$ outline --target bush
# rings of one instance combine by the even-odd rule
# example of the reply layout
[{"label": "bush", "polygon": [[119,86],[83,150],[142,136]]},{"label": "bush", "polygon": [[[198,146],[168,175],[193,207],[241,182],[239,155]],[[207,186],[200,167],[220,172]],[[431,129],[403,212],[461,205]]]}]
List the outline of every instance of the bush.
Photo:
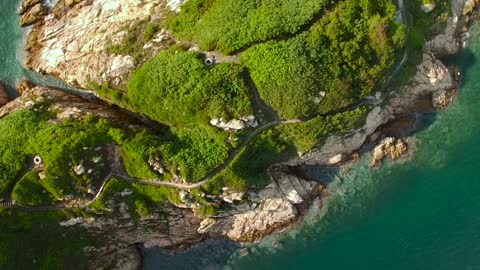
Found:
[{"label": "bush", "polygon": [[405,44],[405,29],[395,22],[396,7],[391,1],[387,0],[378,1],[368,0],[359,1],[355,0],[346,0],[337,5],[335,9],[326,15],[307,32],[287,41],[270,42],[256,46],[246,51],[241,58],[241,62],[247,66],[263,100],[279,112],[282,117],[289,118],[305,117],[317,113],[327,113],[353,104],[362,98],[373,93],[374,89],[382,85],[389,70],[395,62],[395,52],[401,49]]},{"label": "bush", "polygon": [[46,192],[41,183],[36,171],[33,171],[26,174],[15,186],[13,190],[12,197],[14,200],[23,204],[35,206],[36,205],[49,205],[53,203],[53,199],[50,193]]},{"label": "bush", "polygon": [[216,212],[217,212],[217,208],[215,206],[211,205],[206,205],[201,207],[197,209],[196,210],[196,214],[205,217],[211,217],[215,216]]},{"label": "bush", "polygon": [[26,110],[22,110],[11,114],[0,120],[0,196],[4,196],[8,189],[25,166],[27,158],[31,156],[31,152],[27,150],[29,142],[35,138],[38,131],[45,127],[45,115]]},{"label": "bush", "polygon": [[203,63],[202,56],[195,52],[186,52],[173,49],[161,52],[157,57],[150,60],[135,72],[128,86],[128,102],[133,109],[146,115],[162,123],[172,126],[183,126],[200,122],[207,123],[212,118],[228,118],[244,116],[252,113],[248,91],[242,76],[241,66],[230,63],[219,64],[209,68]]}]

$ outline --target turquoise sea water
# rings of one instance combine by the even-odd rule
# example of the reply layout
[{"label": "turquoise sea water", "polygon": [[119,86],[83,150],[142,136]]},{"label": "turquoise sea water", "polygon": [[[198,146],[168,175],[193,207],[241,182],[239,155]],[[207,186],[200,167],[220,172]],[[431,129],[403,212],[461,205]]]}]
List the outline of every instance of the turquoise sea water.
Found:
[{"label": "turquoise sea water", "polygon": [[14,89],[23,74],[23,68],[19,60],[21,57],[21,53],[20,49],[23,35],[22,29],[18,26],[19,18],[16,11],[19,1],[17,0],[1,0],[0,7],[0,81],[4,83],[11,95],[16,95],[16,91]]}]

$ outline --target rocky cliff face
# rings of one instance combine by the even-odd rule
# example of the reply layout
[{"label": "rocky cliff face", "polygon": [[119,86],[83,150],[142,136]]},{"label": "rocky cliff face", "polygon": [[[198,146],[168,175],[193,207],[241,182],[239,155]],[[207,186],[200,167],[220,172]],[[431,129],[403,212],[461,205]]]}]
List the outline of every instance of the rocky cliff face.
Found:
[{"label": "rocky cliff face", "polygon": [[54,75],[71,84],[83,88],[88,88],[90,81],[100,84],[111,83],[117,85],[126,84],[126,80],[136,64],[133,55],[122,55],[109,52],[109,48],[115,45],[120,45],[127,34],[128,28],[135,22],[151,19],[162,14],[166,4],[162,1],[152,0],[109,0],[107,1],[82,1],[70,3],[63,1],[59,3],[53,13],[41,19],[29,37],[27,50],[30,54],[27,59],[27,66],[31,69],[44,73]]},{"label": "rocky cliff face", "polygon": [[307,181],[298,177],[282,171],[274,170],[271,174],[272,183],[262,190],[257,193],[253,192],[249,192],[245,203],[238,208],[245,209],[238,211],[230,211],[225,215],[213,218],[207,218],[202,221],[198,230],[201,234],[208,234],[215,237],[227,237],[235,241],[252,242],[260,239],[279,228],[287,226],[291,224],[297,220],[300,214],[296,207],[297,205],[308,204],[312,198],[320,193],[321,188],[317,183]]}]

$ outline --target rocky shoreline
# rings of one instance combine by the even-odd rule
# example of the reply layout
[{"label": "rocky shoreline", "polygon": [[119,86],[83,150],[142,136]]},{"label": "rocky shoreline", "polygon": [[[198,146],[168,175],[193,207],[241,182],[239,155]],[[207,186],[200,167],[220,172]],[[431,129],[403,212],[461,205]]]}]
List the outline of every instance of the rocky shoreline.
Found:
[{"label": "rocky shoreline", "polygon": [[[104,231],[117,231],[106,239],[104,247],[88,247],[83,250],[93,258],[91,268],[106,267],[137,269],[143,266],[135,243],[142,243],[146,247],[160,246],[177,249],[185,248],[208,237],[217,238],[225,237],[240,242],[255,242],[272,233],[285,230],[302,222],[302,218],[311,206],[312,199],[326,197],[325,187],[304,174],[304,166],[324,166],[331,167],[349,166],[365,153],[371,152],[373,157],[371,167],[378,166],[384,158],[398,159],[407,157],[414,147],[414,140],[408,137],[419,127],[411,115],[444,109],[454,100],[460,81],[459,71],[454,67],[446,67],[439,59],[457,53],[463,43],[462,37],[475,16],[476,1],[453,0],[452,15],[444,32],[425,44],[422,63],[417,66],[417,71],[411,83],[391,93],[386,104],[375,107],[369,114],[364,127],[348,134],[331,135],[317,150],[274,166],[268,171],[273,182],[263,190],[253,190],[243,194],[235,194],[225,189],[220,199],[233,205],[230,210],[218,213],[214,217],[198,218],[189,207],[188,193],[184,196],[183,204],[159,210],[136,224],[132,222],[125,205],[116,205],[113,198],[109,207],[119,216],[112,218],[76,219],[65,226],[80,226],[89,230],[95,235],[102,236]],[[114,35],[118,29],[110,29],[105,32],[106,18],[117,18],[121,26],[148,16],[136,9],[163,9],[162,5],[158,6],[147,0],[137,7],[128,1],[122,7],[109,7],[87,1],[61,0],[57,6],[63,6],[64,14],[58,7],[49,16],[39,0],[26,0],[19,11],[22,15],[22,26],[34,25],[33,31],[29,34],[26,49],[29,53],[26,62],[28,68],[55,76],[77,87],[88,88],[90,80],[100,83],[113,83],[121,86],[137,64],[128,56],[113,55],[108,53],[105,35]],[[41,96],[57,103],[63,99],[62,111],[89,111],[97,108],[88,108],[87,102],[64,95],[47,88],[24,85],[23,96],[0,109],[0,117],[24,107],[33,96]],[[76,35],[66,22],[67,18],[83,18],[94,15],[95,26],[83,34],[85,40],[75,40]],[[106,107],[92,113],[103,113],[106,118],[114,118]],[[135,17],[125,15],[126,11],[133,13],[137,10]],[[4,101],[0,86],[0,108]],[[89,44],[88,39],[99,41]],[[97,70],[102,70],[103,74],[99,75]]]}]

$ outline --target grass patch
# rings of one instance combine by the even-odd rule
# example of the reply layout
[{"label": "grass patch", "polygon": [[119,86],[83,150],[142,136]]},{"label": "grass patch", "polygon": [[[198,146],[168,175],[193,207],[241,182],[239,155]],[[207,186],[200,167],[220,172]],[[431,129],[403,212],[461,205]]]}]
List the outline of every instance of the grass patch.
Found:
[{"label": "grass patch", "polygon": [[308,23],[332,1],[328,0],[268,0],[264,1],[246,0],[242,1],[230,0],[192,0],[182,5],[180,13],[169,20],[168,25],[178,38],[190,40],[199,44],[203,50],[218,50],[226,54],[230,53],[250,45],[299,31],[301,27]]},{"label": "grass patch", "polygon": [[244,191],[250,186],[263,187],[267,185],[270,181],[266,173],[266,169],[272,164],[281,161],[295,154],[293,150],[286,142],[281,139],[278,130],[268,130],[263,132],[254,139],[235,159],[226,169],[204,186],[204,189],[213,193],[220,193],[222,187],[226,186],[233,190]]},{"label": "grass patch", "polygon": [[321,143],[321,140],[331,134],[345,132],[358,128],[363,125],[370,108],[365,106],[366,107],[360,107],[355,110],[338,114],[333,116],[317,117],[309,121],[303,123],[283,125],[278,127],[284,140],[294,145],[298,153],[299,152],[304,153],[312,149],[316,146]]}]

